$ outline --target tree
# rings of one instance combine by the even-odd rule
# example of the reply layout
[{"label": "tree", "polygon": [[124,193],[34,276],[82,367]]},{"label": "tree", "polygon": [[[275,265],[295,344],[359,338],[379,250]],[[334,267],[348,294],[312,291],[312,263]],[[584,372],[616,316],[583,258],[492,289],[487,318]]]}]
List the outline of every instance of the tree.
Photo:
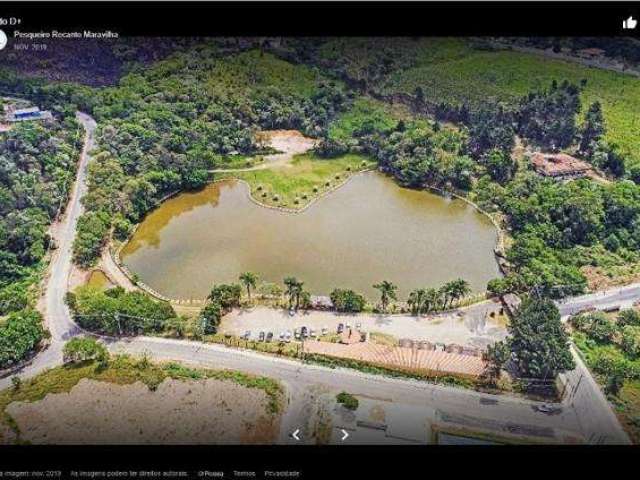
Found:
[{"label": "tree", "polygon": [[366,299],[361,295],[349,289],[335,289],[331,292],[330,296],[332,303],[337,311],[342,312],[359,312],[363,310],[366,304]]},{"label": "tree", "polygon": [[240,275],[239,279],[244,285],[247,290],[247,294],[250,301],[251,298],[251,288],[255,289],[258,280],[258,276],[251,272],[245,272]]},{"label": "tree", "polygon": [[299,281],[296,277],[286,277],[283,281],[286,287],[286,293],[288,297],[289,307],[290,311],[293,307],[294,299],[296,302],[296,311],[299,307],[301,297],[304,291],[303,288],[304,282]]},{"label": "tree", "polygon": [[421,289],[416,289],[410,292],[407,302],[410,308],[413,315],[419,315],[425,311],[425,303],[427,292],[425,288],[419,288]]},{"label": "tree", "polygon": [[82,363],[92,361],[96,361],[100,363],[104,363],[108,360],[109,356],[108,352],[104,344],[92,337],[76,337],[66,343],[63,349],[63,358],[65,363]]},{"label": "tree", "polygon": [[215,333],[220,323],[221,319],[223,315],[223,308],[219,302],[211,302],[206,305],[200,312],[200,317],[202,325],[202,329],[204,334],[208,334]]},{"label": "tree", "polygon": [[42,318],[39,312],[28,308],[17,312],[10,313],[8,317],[0,322],[0,368],[4,368],[12,365],[26,357],[29,353],[33,351],[44,337],[44,330],[42,326]]},{"label": "tree", "polygon": [[241,286],[238,284],[218,284],[213,287],[208,297],[211,302],[219,304],[224,310],[229,310],[240,305],[241,291]]},{"label": "tree", "polygon": [[543,298],[541,299],[528,297],[524,299],[520,307],[515,313],[508,328],[511,337],[508,342],[515,362],[522,376],[541,379],[553,379],[560,373],[574,368],[574,362],[569,347],[568,337],[560,320],[560,314],[556,306],[551,300]]},{"label": "tree", "polygon": [[589,159],[593,153],[594,145],[604,136],[605,132],[604,119],[600,102],[597,101],[591,104],[586,114],[582,130],[579,148]]},{"label": "tree", "polygon": [[483,353],[483,359],[487,364],[487,370],[486,372],[489,378],[493,381],[499,379],[502,369],[511,357],[511,352],[509,346],[506,342],[500,341],[486,347],[488,348]]},{"label": "tree", "polygon": [[381,299],[382,311],[385,312],[387,307],[390,300],[397,300],[397,294],[396,296],[397,287],[396,285],[388,281],[385,280],[380,283],[372,285],[374,286],[372,287],[380,291]]},{"label": "tree", "polygon": [[460,278],[451,282],[451,286],[450,286],[452,301],[457,301],[462,298],[468,295],[471,291],[469,283],[465,280]]},{"label": "tree", "polygon": [[622,357],[611,352],[603,352],[594,359],[593,366],[593,370],[601,375],[605,377],[605,393],[612,395],[618,395],[630,373],[627,361]]},{"label": "tree", "polygon": [[512,179],[517,169],[517,163],[509,151],[501,150],[497,148],[493,148],[482,156],[481,162],[485,167],[490,177],[498,183],[503,184]]}]

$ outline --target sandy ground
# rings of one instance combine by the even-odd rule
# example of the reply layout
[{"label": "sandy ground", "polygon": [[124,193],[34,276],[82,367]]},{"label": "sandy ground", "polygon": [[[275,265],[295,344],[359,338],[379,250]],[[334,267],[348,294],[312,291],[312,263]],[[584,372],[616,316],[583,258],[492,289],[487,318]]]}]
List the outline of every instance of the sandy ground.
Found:
[{"label": "sandy ground", "polygon": [[488,312],[500,310],[500,305],[492,302],[484,302],[460,311],[462,316],[452,313],[419,317],[408,315],[387,315],[375,314],[343,315],[328,311],[316,311],[300,312],[291,317],[288,311],[263,307],[259,307],[249,310],[235,310],[223,318],[219,329],[220,333],[228,333],[240,336],[250,329],[252,338],[257,338],[260,331],[272,331],[276,336],[283,331],[306,326],[319,332],[322,327],[327,327],[330,332],[335,332],[339,323],[349,323],[355,327],[356,322],[361,323],[363,331],[384,333],[399,338],[409,338],[415,340],[427,340],[432,342],[453,343],[465,346],[483,347],[507,336],[506,327],[488,316]]},{"label": "sandy ground", "polygon": [[120,385],[83,379],[69,393],[51,394],[39,402],[13,402],[5,410],[16,422],[21,432],[21,440],[37,444],[239,444],[271,443],[277,438],[280,418],[272,419],[266,412],[268,398],[262,390],[246,388],[235,383],[210,379],[199,381],[166,380],[153,392],[140,382],[130,385]]},{"label": "sandy ground", "polygon": [[210,171],[212,172],[238,172],[267,169],[277,166],[288,166],[295,155],[304,153],[315,147],[318,140],[304,136],[301,132],[294,130],[275,130],[261,132],[257,135],[260,142],[281,152],[263,156],[264,161],[261,163],[252,167],[232,169],[216,169]]}]

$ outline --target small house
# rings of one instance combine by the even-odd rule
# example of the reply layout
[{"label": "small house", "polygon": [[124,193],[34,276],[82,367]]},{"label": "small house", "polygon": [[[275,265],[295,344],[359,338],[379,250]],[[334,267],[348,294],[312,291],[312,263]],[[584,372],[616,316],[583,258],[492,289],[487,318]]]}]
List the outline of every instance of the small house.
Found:
[{"label": "small house", "polygon": [[534,170],[540,175],[556,179],[564,180],[580,178],[586,176],[592,169],[591,165],[583,161],[564,153],[553,154],[536,152],[530,156]]}]

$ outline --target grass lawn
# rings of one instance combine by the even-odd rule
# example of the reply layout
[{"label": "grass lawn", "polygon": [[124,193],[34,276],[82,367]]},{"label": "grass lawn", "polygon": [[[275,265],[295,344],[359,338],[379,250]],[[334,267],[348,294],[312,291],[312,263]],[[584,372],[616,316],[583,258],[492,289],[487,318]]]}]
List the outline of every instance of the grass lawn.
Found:
[{"label": "grass lawn", "polygon": [[640,79],[632,76],[589,67],[573,62],[550,59],[540,55],[508,51],[486,51],[473,49],[462,39],[425,39],[417,49],[415,66],[393,72],[377,87],[383,94],[406,93],[413,95],[418,86],[422,88],[425,96],[428,100],[458,104],[464,101],[474,104],[491,99],[513,102],[535,89],[548,87],[553,80],[560,82],[565,79],[578,84],[583,79],[588,80],[582,96],[583,114],[591,103],[597,100],[602,103],[607,128],[606,139],[620,146],[623,153],[630,158],[632,163],[640,162],[640,94]]},{"label": "grass lawn", "polygon": [[[264,377],[255,376],[236,371],[199,369],[192,369],[173,362],[158,364],[152,363],[144,358],[136,359],[126,356],[116,356],[111,358],[106,368],[101,368],[95,363],[90,363],[57,367],[22,383],[18,389],[10,388],[0,392],[0,422],[14,429],[18,428],[5,410],[8,405],[16,401],[34,402],[43,399],[47,394],[69,392],[81,379],[85,378],[122,385],[130,384],[140,381],[153,390],[167,378],[173,379],[196,380],[209,378],[232,381],[248,388],[258,388],[264,390],[269,399],[268,412],[274,415],[281,412],[283,405],[283,389],[277,381]],[[3,434],[0,428],[0,441]]]},{"label": "grass lawn", "polygon": [[[640,444],[640,379],[627,379],[623,388],[617,396],[609,396],[609,400],[614,404],[616,413],[626,431],[630,436],[634,444]],[[626,358],[630,364],[635,364],[640,368],[640,360],[631,360],[625,354],[617,345],[611,344],[602,345],[590,340],[582,332],[574,332],[573,336],[575,344],[583,355],[589,368],[592,369],[595,361],[600,355],[607,354],[615,357]],[[592,371],[594,377],[602,387],[605,378]]]},{"label": "grass lawn", "polygon": [[250,186],[252,196],[257,200],[267,205],[276,206],[293,209],[301,209],[314,199],[343,182],[353,173],[375,166],[375,162],[361,155],[353,154],[344,155],[334,159],[322,159],[312,154],[297,155],[290,164],[269,169],[246,172],[217,173],[217,178],[237,178],[246,181]]}]

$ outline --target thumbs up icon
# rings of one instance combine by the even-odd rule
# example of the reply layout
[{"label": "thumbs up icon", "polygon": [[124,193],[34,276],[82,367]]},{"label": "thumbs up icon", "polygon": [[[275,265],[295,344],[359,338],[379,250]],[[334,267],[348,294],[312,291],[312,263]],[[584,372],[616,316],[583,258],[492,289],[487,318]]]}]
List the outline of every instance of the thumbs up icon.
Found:
[{"label": "thumbs up icon", "polygon": [[631,16],[629,18],[623,21],[623,29],[635,29],[637,25],[638,21]]}]

